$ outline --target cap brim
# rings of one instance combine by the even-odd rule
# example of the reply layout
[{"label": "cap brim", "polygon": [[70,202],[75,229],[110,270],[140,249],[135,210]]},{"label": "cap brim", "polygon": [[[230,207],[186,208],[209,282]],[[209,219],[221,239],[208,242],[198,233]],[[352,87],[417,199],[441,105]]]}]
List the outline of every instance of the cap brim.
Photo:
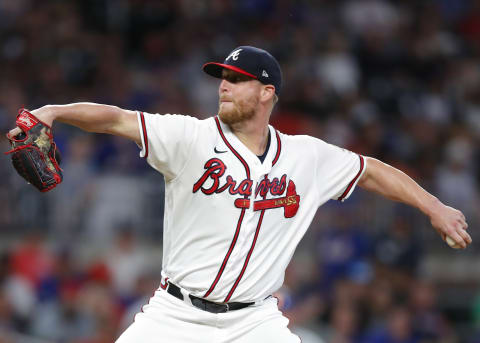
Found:
[{"label": "cap brim", "polygon": [[202,68],[204,72],[214,77],[218,78],[222,78],[222,73],[223,69],[228,69],[239,73],[253,78],[256,79],[258,78],[254,75],[240,68],[230,65],[214,62],[211,62],[204,64]]}]

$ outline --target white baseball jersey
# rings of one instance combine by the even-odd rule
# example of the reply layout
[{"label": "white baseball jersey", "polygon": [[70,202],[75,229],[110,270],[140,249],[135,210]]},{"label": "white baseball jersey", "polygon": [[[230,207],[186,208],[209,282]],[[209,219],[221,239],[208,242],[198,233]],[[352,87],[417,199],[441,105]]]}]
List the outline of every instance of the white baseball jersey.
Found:
[{"label": "white baseball jersey", "polygon": [[181,115],[158,115],[137,112],[143,147],[140,154],[154,168],[163,174],[166,182],[162,276],[195,296],[216,302],[245,302],[258,301],[270,295],[282,285],[286,268],[297,246],[310,224],[318,207],[330,199],[344,200],[351,194],[365,168],[365,159],[361,156],[309,136],[293,136],[282,134],[269,125],[271,141],[268,152],[263,162],[244,145],[217,116],[203,120]]}]

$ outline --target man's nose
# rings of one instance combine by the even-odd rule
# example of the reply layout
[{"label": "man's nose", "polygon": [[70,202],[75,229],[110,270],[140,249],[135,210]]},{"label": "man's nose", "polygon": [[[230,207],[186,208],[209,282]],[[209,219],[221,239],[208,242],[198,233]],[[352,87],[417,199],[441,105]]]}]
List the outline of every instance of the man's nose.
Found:
[{"label": "man's nose", "polygon": [[223,78],[220,84],[219,89],[220,93],[223,93],[228,91],[229,89],[229,82],[224,79]]}]

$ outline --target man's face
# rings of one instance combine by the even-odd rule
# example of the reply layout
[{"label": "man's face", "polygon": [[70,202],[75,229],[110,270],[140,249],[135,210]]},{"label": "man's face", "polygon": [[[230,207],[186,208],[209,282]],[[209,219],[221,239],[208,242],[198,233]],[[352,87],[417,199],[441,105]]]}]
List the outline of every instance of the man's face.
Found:
[{"label": "man's face", "polygon": [[258,106],[260,97],[261,86],[260,82],[250,77],[225,68],[222,73],[222,81],[219,87],[219,109],[218,113],[221,120],[225,123],[230,125],[247,120],[253,117]]}]

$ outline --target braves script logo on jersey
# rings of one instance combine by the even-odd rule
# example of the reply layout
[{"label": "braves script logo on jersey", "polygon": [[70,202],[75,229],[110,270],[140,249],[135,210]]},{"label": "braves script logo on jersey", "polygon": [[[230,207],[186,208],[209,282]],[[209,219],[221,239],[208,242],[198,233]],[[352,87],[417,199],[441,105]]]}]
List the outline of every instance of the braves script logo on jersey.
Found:
[{"label": "braves script logo on jersey", "polygon": [[[238,194],[247,196],[251,196],[251,190],[253,182],[252,180],[242,180],[237,187],[237,181],[233,179],[230,175],[227,176],[225,185],[220,186],[220,177],[224,175],[226,168],[225,164],[219,158],[212,158],[206,162],[204,167],[206,171],[194,185],[193,188],[193,193],[196,193],[200,189],[204,194],[209,195],[216,193],[220,193],[228,189],[230,194],[234,195]],[[208,188],[203,187],[208,179],[213,180],[213,184]]]},{"label": "braves script logo on jersey", "polygon": [[[247,208],[251,205],[248,198],[252,193],[253,180],[245,179],[238,183],[231,175],[227,175],[224,183],[221,185],[221,177],[224,175],[227,168],[222,160],[216,158],[212,158],[206,162],[204,166],[205,172],[193,186],[193,194],[200,190],[206,195],[210,195],[214,193],[221,193],[227,190],[232,195],[242,195],[246,198],[235,199],[234,203],[236,207],[243,208]],[[295,215],[299,207],[300,197],[296,192],[295,183],[291,180],[286,185],[287,175],[283,174],[280,178],[275,177],[271,180],[266,177],[257,185],[255,192],[255,198],[259,195],[265,200],[254,201],[254,211],[284,207],[284,216],[289,219]],[[268,194],[278,198],[269,199],[265,199]],[[287,190],[286,196],[282,197],[277,197],[285,194],[285,190]]]}]

